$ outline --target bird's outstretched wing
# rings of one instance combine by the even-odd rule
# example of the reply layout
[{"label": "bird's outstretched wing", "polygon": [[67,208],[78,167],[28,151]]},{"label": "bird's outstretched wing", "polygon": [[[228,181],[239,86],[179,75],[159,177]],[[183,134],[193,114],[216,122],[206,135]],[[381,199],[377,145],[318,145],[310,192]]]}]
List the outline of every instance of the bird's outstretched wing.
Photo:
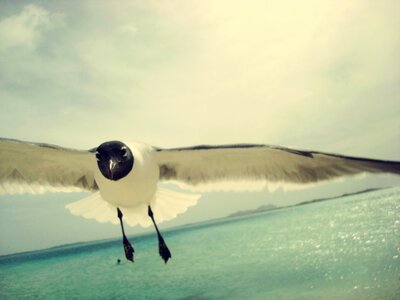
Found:
[{"label": "bird's outstretched wing", "polygon": [[94,180],[94,173],[93,166],[94,154],[88,151],[84,151],[69,149],[47,144],[24,142],[16,140],[0,138],[0,194],[36,193],[53,192],[70,192],[86,190],[91,191],[97,190],[97,186]]},{"label": "bird's outstretched wing", "polygon": [[298,186],[333,179],[338,177],[355,175],[366,172],[375,173],[391,173],[400,174],[400,162],[361,158],[311,151],[303,151],[275,146],[246,144],[215,146],[204,145],[184,148],[166,149],[155,148],[155,154],[160,170],[160,180],[171,181],[183,187],[201,191],[218,190],[248,190],[261,188],[267,184],[272,189],[281,186]]}]

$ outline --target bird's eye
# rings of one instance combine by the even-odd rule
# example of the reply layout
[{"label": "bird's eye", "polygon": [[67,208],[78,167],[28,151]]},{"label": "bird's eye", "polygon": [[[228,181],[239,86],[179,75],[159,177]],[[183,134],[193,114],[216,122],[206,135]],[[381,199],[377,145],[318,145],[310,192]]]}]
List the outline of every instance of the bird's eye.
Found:
[{"label": "bird's eye", "polygon": [[101,160],[101,156],[99,152],[96,152],[96,157],[97,161],[100,161]]},{"label": "bird's eye", "polygon": [[122,157],[126,158],[128,154],[126,147],[122,147],[121,149],[121,153],[120,151]]}]

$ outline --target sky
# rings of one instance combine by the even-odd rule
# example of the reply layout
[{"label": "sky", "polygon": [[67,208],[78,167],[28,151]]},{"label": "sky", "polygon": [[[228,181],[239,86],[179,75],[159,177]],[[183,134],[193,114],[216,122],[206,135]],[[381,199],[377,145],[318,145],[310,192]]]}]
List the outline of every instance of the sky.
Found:
[{"label": "sky", "polygon": [[[90,149],[107,140],[137,140],[161,147],[175,147],[202,144],[262,143],[381,159],[400,160],[400,2],[395,0],[313,1],[103,1],[0,1],[0,137],[42,142],[80,149]],[[87,194],[48,194],[44,195],[0,196],[0,254],[37,249],[67,243],[119,236],[119,228],[109,224],[101,224],[70,215],[64,208],[65,204],[78,200]],[[370,187],[400,185],[399,179],[391,176],[368,176],[361,179],[343,181],[297,192],[210,193],[205,195],[198,205],[173,221],[165,223],[164,228],[223,216],[241,209],[253,208],[269,203],[283,205]],[[143,232],[137,228],[128,228],[129,233]]]}]

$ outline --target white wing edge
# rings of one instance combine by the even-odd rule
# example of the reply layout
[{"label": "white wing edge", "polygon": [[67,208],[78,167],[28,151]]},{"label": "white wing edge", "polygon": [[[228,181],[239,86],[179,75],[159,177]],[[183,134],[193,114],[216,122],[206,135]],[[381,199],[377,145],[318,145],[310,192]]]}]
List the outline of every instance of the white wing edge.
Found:
[{"label": "white wing edge", "polygon": [[348,175],[320,181],[307,183],[293,183],[281,181],[272,182],[260,178],[252,180],[223,180],[212,182],[193,185],[177,180],[163,180],[162,183],[177,185],[179,188],[193,192],[246,192],[267,190],[269,192],[274,192],[280,189],[286,192],[287,191],[300,190],[309,188],[324,184],[342,182],[347,179],[359,179],[367,177],[367,172],[363,172],[355,175]]},{"label": "white wing edge", "polygon": [[70,193],[77,192],[87,192],[87,190],[74,186],[61,186],[63,185],[56,186],[45,184],[34,183],[16,182],[4,182],[0,184],[0,195],[4,195],[9,194],[7,195],[32,194],[57,193],[58,192]]}]

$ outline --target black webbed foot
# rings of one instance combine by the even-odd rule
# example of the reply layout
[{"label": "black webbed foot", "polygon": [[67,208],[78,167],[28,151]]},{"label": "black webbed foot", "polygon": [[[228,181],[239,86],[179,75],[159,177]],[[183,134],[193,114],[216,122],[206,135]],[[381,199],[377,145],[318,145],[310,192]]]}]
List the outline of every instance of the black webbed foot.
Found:
[{"label": "black webbed foot", "polygon": [[133,247],[129,241],[126,237],[125,235],[123,238],[123,243],[126,259],[131,261],[134,262],[134,252],[135,252]]},{"label": "black webbed foot", "polygon": [[172,257],[171,253],[164,240],[158,228],[154,219],[154,215],[152,210],[150,206],[148,206],[148,216],[151,218],[157,233],[159,244],[159,253],[162,258],[166,264],[168,260]]},{"label": "black webbed foot", "polygon": [[123,243],[125,255],[126,259],[131,261],[134,262],[134,252],[135,252],[133,247],[127,238],[125,234],[122,218],[123,218],[123,215],[120,209],[118,207],[117,209],[118,217],[120,221],[121,228],[123,237]]},{"label": "black webbed foot", "polygon": [[159,253],[162,258],[166,264],[168,260],[172,257],[171,253],[164,240],[161,236],[161,239],[159,236]]}]

